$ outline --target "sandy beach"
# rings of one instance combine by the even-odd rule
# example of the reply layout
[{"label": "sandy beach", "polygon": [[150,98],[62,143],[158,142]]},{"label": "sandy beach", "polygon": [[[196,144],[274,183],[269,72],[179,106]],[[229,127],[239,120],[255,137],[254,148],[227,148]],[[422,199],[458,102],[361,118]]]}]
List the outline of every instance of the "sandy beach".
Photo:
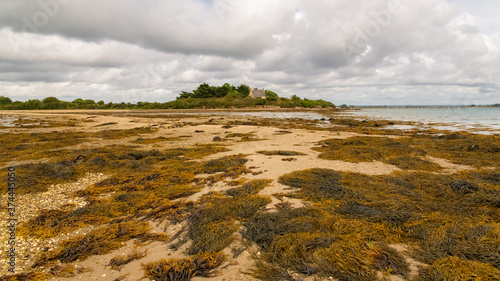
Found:
[{"label": "sandy beach", "polygon": [[[202,208],[218,201],[237,197],[229,192],[248,183],[267,182],[247,198],[264,201],[254,214],[246,216],[237,215],[223,220],[236,228],[221,251],[227,258],[216,270],[213,277],[195,277],[191,280],[258,280],[262,275],[249,273],[272,260],[273,253],[249,233],[250,222],[267,214],[278,213],[291,209],[319,208],[323,212],[333,211],[332,216],[355,228],[367,223],[366,229],[359,229],[359,236],[373,231],[362,256],[371,256],[371,241],[402,259],[403,271],[395,261],[384,260],[386,268],[367,260],[358,280],[369,280],[375,276],[381,280],[411,280],[419,275],[419,267],[434,266],[423,258],[419,260],[415,249],[427,244],[413,237],[413,227],[437,214],[453,222],[452,216],[426,204],[423,195],[405,195],[421,188],[397,189],[409,218],[396,222],[377,217],[387,210],[402,210],[395,202],[377,204],[377,198],[387,198],[386,190],[378,194],[375,189],[363,189],[389,179],[419,177],[426,175],[455,182],[468,180],[475,192],[464,192],[465,196],[482,192],[482,202],[465,207],[484,213],[476,226],[488,224],[494,229],[499,230],[498,218],[500,205],[489,198],[500,191],[498,182],[486,178],[498,177],[499,161],[484,159],[477,162],[437,153],[441,148],[435,145],[411,141],[417,134],[409,132],[381,131],[353,126],[326,128],[317,120],[263,119],[256,116],[198,115],[143,115],[139,112],[103,111],[1,111],[2,119],[17,120],[2,128],[3,143],[9,143],[2,152],[2,171],[15,166],[19,189],[15,197],[17,222],[16,243],[16,272],[28,280],[117,280],[144,280],[145,272],[142,265],[165,259],[182,259],[193,255],[193,222],[207,211]],[[149,234],[164,234],[148,239],[133,238],[119,241],[120,245],[98,254],[85,254],[70,261],[64,260],[58,247],[69,247],[64,242],[91,234],[98,229],[126,222],[148,223],[150,227]],[[145,185],[138,177],[156,175],[162,180],[160,188],[184,188],[188,191],[164,199],[159,192],[151,201],[119,201],[132,208],[129,212],[118,208],[114,214],[100,217],[96,210],[92,215],[98,218],[79,223],[74,221],[63,222],[67,216],[98,202],[106,206],[120,195],[125,199],[128,192],[147,193],[155,189],[154,185]],[[319,196],[305,190],[299,193],[298,185],[286,178],[300,171],[324,172],[332,171],[348,180],[342,181],[345,195]],[[275,270],[284,270],[292,280],[344,280],[343,274],[326,276],[319,261],[310,262],[312,269],[310,276],[291,264],[285,269],[281,263]],[[337,157],[339,147],[352,140],[369,146],[382,141],[393,148],[377,151],[376,158],[371,150],[354,148],[356,159]],[[66,175],[41,180],[24,178],[32,177],[41,171],[37,165],[61,163],[66,160],[72,170]],[[468,151],[486,149],[481,140],[497,147],[499,140],[495,135],[473,137],[464,135],[470,143]],[[10,280],[6,260],[9,232],[2,230],[0,280]],[[348,214],[346,205],[353,201],[367,209],[380,210],[365,218],[362,214]],[[176,209],[177,215],[165,212],[155,217],[154,212],[161,209],[161,205],[141,206],[161,199],[162,204],[187,206]],[[118,268],[110,266],[111,259],[132,253],[144,253]],[[243,164],[219,169],[209,169],[211,163],[220,159],[238,160]],[[6,225],[8,194],[1,197],[2,225]],[[48,224],[40,217],[44,214],[56,214],[62,219]],[[147,157],[121,156],[135,151],[150,152]],[[356,177],[362,177],[369,186],[357,188]],[[447,196],[441,194],[430,196],[438,202]],[[33,189],[22,189],[23,182],[33,184]],[[407,167],[408,159],[417,161],[419,165]],[[495,263],[479,260],[485,267]],[[450,189],[446,194],[461,194]],[[445,139],[427,137],[426,141]],[[106,164],[95,164],[104,158]],[[413,206],[411,199],[420,202]]]}]

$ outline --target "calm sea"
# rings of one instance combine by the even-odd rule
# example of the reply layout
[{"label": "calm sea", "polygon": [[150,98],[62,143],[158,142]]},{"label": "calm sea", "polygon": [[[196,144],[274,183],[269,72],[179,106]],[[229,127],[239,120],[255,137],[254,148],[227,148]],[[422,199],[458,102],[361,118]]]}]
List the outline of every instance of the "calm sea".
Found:
[{"label": "calm sea", "polygon": [[[479,133],[500,133],[500,108],[485,108],[477,107],[455,108],[368,108],[355,111],[351,111],[345,114],[360,117],[393,120],[412,121],[421,123],[421,127],[427,128],[431,127],[436,129],[447,130],[470,130]],[[436,123],[446,123],[445,125]]]}]

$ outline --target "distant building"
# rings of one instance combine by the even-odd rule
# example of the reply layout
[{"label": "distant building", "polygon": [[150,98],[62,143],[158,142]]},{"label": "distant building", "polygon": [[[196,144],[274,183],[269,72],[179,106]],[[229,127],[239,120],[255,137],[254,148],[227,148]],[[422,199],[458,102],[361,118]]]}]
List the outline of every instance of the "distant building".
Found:
[{"label": "distant building", "polygon": [[266,94],[264,89],[260,90],[256,90],[252,89],[251,88],[249,96],[253,98],[259,98],[266,99]]}]

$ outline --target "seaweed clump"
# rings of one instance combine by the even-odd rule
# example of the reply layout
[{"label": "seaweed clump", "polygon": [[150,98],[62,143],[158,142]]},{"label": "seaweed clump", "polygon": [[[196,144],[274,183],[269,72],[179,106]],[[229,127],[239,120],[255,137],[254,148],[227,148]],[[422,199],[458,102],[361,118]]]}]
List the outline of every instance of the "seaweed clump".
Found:
[{"label": "seaweed clump", "polygon": [[353,137],[346,139],[335,139],[325,140],[320,142],[321,147],[312,148],[320,153],[319,157],[323,159],[345,161],[357,163],[362,162],[380,161],[386,163],[394,165],[402,169],[411,170],[440,171],[442,167],[435,163],[422,159],[427,153],[423,149],[417,148],[403,142],[384,137]]},{"label": "seaweed clump", "polygon": [[181,259],[171,259],[167,260],[163,259],[159,261],[146,264],[143,264],[142,267],[145,272],[145,276],[151,280],[184,280],[189,281],[193,277],[197,276],[204,277],[212,277],[218,275],[216,268],[220,267],[226,260],[227,258],[224,254],[218,253],[201,253],[190,257]]},{"label": "seaweed clump", "polygon": [[209,174],[213,173],[222,172],[227,172],[228,170],[235,169],[242,167],[242,166],[249,160],[242,157],[234,156],[230,156],[228,157],[224,157],[219,159],[211,160],[205,163],[204,166],[204,172]]},{"label": "seaweed clump", "polygon": [[400,140],[419,149],[426,150],[430,156],[446,159],[456,163],[478,167],[500,167],[500,136],[496,135],[485,135],[456,133],[437,136],[433,135],[416,135],[411,138]]},{"label": "seaweed clump", "polygon": [[191,169],[197,163],[190,163],[189,159],[201,159],[209,155],[228,150],[224,147],[215,145],[200,145],[190,148],[181,148],[162,151],[156,150],[138,150],[130,146],[112,146],[101,148],[84,149],[68,151],[62,150],[42,149],[33,153],[25,152],[30,155],[40,155],[40,158],[51,158],[45,163],[26,164],[17,167],[24,176],[19,179],[19,187],[18,191],[20,194],[45,192],[51,184],[58,184],[77,180],[89,172],[107,173],[113,175],[133,174],[138,177],[140,173],[155,171],[159,165],[163,165],[165,169],[171,170],[170,176],[175,179],[180,175],[192,174],[191,181],[194,177],[194,173],[201,172],[199,168]]},{"label": "seaweed clump", "polygon": [[41,192],[45,192],[51,184],[77,180],[77,178],[82,175],[75,170],[75,163],[68,161],[60,161],[52,163],[48,163],[30,164],[24,165],[18,168],[20,172],[24,174],[25,176],[19,178],[19,187],[18,192],[21,194]]},{"label": "seaweed clump", "polygon": [[459,280],[480,280],[489,281],[500,280],[500,270],[491,265],[482,263],[475,261],[466,260],[455,256],[443,258],[435,261],[431,266],[422,268],[419,271],[419,275],[411,280],[416,281],[432,280],[436,281]]},{"label": "seaweed clump", "polygon": [[235,197],[235,196],[250,195],[254,195],[258,193],[272,182],[272,180],[256,180],[245,183],[241,186],[227,190],[226,193],[227,195]]},{"label": "seaweed clump", "polygon": [[419,243],[419,247],[413,251],[413,255],[420,260],[425,262],[431,264],[440,259],[450,256],[455,256],[465,258],[468,260],[489,264],[495,267],[500,267],[500,225],[479,224],[455,223],[455,224],[442,226],[433,228],[423,238]]},{"label": "seaweed clump", "polygon": [[187,235],[193,242],[187,252],[190,254],[195,254],[203,252],[219,252],[231,244],[234,240],[234,234],[240,227],[235,220],[243,220],[251,217],[260,210],[270,203],[269,199],[265,197],[255,195],[251,195],[232,197],[228,197],[218,193],[214,193],[205,196],[200,199],[200,204],[193,210],[189,219],[190,224]]},{"label": "seaweed clump", "polygon": [[387,163],[395,166],[401,169],[406,170],[412,170],[433,171],[438,171],[442,170],[442,167],[438,164],[419,158],[408,156],[401,156],[403,157],[394,158],[387,160]]},{"label": "seaweed clump", "polygon": [[201,170],[203,173],[210,174],[216,174],[206,178],[206,182],[210,183],[217,182],[229,177],[232,178],[236,178],[243,174],[250,173],[252,172],[244,164],[249,160],[240,155],[234,155],[212,160],[205,162]]},{"label": "seaweed clump", "polygon": [[108,265],[113,269],[118,270],[123,266],[135,260],[141,259],[147,255],[147,249],[143,252],[136,250],[132,251],[134,252],[128,254],[125,256],[117,256],[111,259]]},{"label": "seaweed clump", "polygon": [[243,224],[246,228],[245,237],[260,246],[261,254],[256,257],[256,268],[252,270],[252,275],[258,278],[268,280],[296,280],[292,274],[300,274],[310,276],[327,277],[331,276],[339,280],[376,280],[375,270],[366,255],[369,248],[367,241],[367,232],[359,231],[361,225],[343,220],[315,207],[305,207],[296,209],[288,208],[283,208],[273,213],[258,213]]},{"label": "seaweed clump", "polygon": [[169,218],[169,213],[173,216],[186,205],[179,202],[173,202],[166,198],[159,197],[153,192],[132,192],[128,193],[120,192],[109,199],[92,200],[86,205],[73,211],[53,210],[42,210],[38,216],[27,221],[19,227],[19,234],[32,236],[44,239],[72,231],[76,229],[92,225],[99,225],[109,223],[113,220],[118,219],[124,221],[133,219],[134,217],[149,216],[158,217],[152,212],[161,212],[165,218]]},{"label": "seaweed clump", "polygon": [[35,268],[45,265],[53,261],[58,260],[63,263],[69,263],[78,260],[83,260],[93,255],[105,254],[122,247],[123,243],[131,239],[144,237],[149,234],[150,227],[148,223],[126,222],[124,223],[114,224],[107,227],[95,229],[88,234],[74,237],[64,242],[57,248],[49,252],[42,254],[32,267]]},{"label": "seaweed clump", "polygon": [[389,272],[394,275],[398,275],[406,279],[409,277],[410,271],[409,265],[404,257],[398,252],[387,245],[383,243],[371,246],[368,252],[368,256],[370,257],[372,266],[373,266],[378,270],[382,272]]},{"label": "seaweed clump", "polygon": [[50,275],[51,274],[46,273],[36,272],[30,272],[28,273],[20,273],[12,275],[0,277],[0,281],[45,281],[49,279]]},{"label": "seaweed clump", "polygon": [[300,190],[305,196],[317,199],[326,198],[339,198],[346,194],[348,190],[341,182],[342,177],[340,173],[327,169],[312,169],[308,170],[295,172],[279,177],[279,183],[300,189]]},{"label": "seaweed clump", "polygon": [[[374,176],[325,170],[312,169],[290,173],[280,178],[280,182],[301,189],[297,192],[307,199],[313,199],[314,204],[326,212],[338,221],[348,221],[353,224],[362,223],[356,231],[365,230],[370,232],[370,239],[378,242],[385,241],[408,243],[418,246],[413,248],[411,254],[416,259],[430,265],[437,260],[451,256],[455,256],[471,261],[481,262],[499,268],[500,262],[499,225],[495,223],[500,215],[500,192],[495,182],[497,171],[466,171],[451,175],[426,172],[416,172],[398,171],[390,175]],[[267,250],[273,242],[273,229],[281,225],[278,221],[263,221],[256,223],[261,225],[259,232],[250,238]],[[387,253],[391,252],[384,248],[384,254],[371,248],[369,252],[377,257],[378,262],[372,263],[372,267],[385,271],[384,266],[394,274],[405,276],[405,272],[393,264],[394,259],[387,261]],[[325,196],[318,187],[336,185],[348,191],[347,196]],[[296,225],[308,226],[306,232],[322,231],[315,227],[313,217],[306,221],[296,222]],[[276,214],[286,217],[287,208],[281,208]],[[292,231],[292,227],[279,233],[285,236]],[[251,224],[246,226],[251,233],[256,233]],[[321,222],[322,227],[329,227],[331,234],[331,224]],[[313,197],[309,193],[308,189],[314,190]],[[269,259],[270,264],[279,263]],[[269,241],[262,245],[263,238]]]},{"label": "seaweed clump", "polygon": [[276,156],[274,155],[281,156],[294,156],[307,155],[305,154],[300,152],[292,151],[277,150],[273,151],[257,151],[257,153],[269,156]]}]

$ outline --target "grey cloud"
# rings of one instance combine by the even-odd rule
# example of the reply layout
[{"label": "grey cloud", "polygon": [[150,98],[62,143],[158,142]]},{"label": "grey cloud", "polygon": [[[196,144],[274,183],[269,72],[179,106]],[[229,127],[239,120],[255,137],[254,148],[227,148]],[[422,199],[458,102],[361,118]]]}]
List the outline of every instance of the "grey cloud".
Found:
[{"label": "grey cloud", "polygon": [[[280,29],[284,28],[294,15],[295,1],[278,1],[280,5],[270,5],[260,14],[242,2],[229,12],[238,16],[222,20],[213,9],[196,0],[178,1],[170,0],[145,3],[141,1],[131,0],[110,0],[106,1],[92,0],[74,0],[64,5],[59,5],[59,11],[49,18],[47,24],[42,27],[37,26],[36,14],[44,10],[33,0],[26,0],[29,5],[25,6],[20,0],[17,5],[12,3],[3,7],[1,24],[12,27],[15,31],[30,30],[36,29],[38,33],[49,34],[57,34],[68,37],[97,42],[110,39],[140,45],[146,48],[151,48],[170,53],[201,54],[209,54],[240,57],[254,56],[266,48],[273,45],[272,34],[279,33]],[[28,19],[31,24],[27,24],[24,19]]]},{"label": "grey cloud", "polygon": [[[36,0],[6,0],[0,2],[0,94],[22,99],[38,96],[42,97],[56,93],[62,97],[105,97],[113,101],[164,101],[173,99],[181,91],[189,91],[202,82],[216,84],[229,83],[271,88],[283,96],[296,94],[310,98],[322,98],[336,103],[365,104],[373,103],[408,104],[438,104],[461,103],[474,99],[489,103],[498,102],[500,74],[500,30],[486,34],[476,22],[480,15],[477,11],[463,12],[453,3],[443,0],[399,1],[403,10],[386,18],[379,18],[388,8],[389,0],[313,0],[235,1],[222,16],[216,7],[222,0],[213,2],[196,0],[179,1],[169,0],[148,1],[130,0],[73,0],[66,4],[33,34],[23,34],[23,16],[33,22],[33,15],[43,10]],[[356,47],[353,53],[346,54],[347,45]]]}]

